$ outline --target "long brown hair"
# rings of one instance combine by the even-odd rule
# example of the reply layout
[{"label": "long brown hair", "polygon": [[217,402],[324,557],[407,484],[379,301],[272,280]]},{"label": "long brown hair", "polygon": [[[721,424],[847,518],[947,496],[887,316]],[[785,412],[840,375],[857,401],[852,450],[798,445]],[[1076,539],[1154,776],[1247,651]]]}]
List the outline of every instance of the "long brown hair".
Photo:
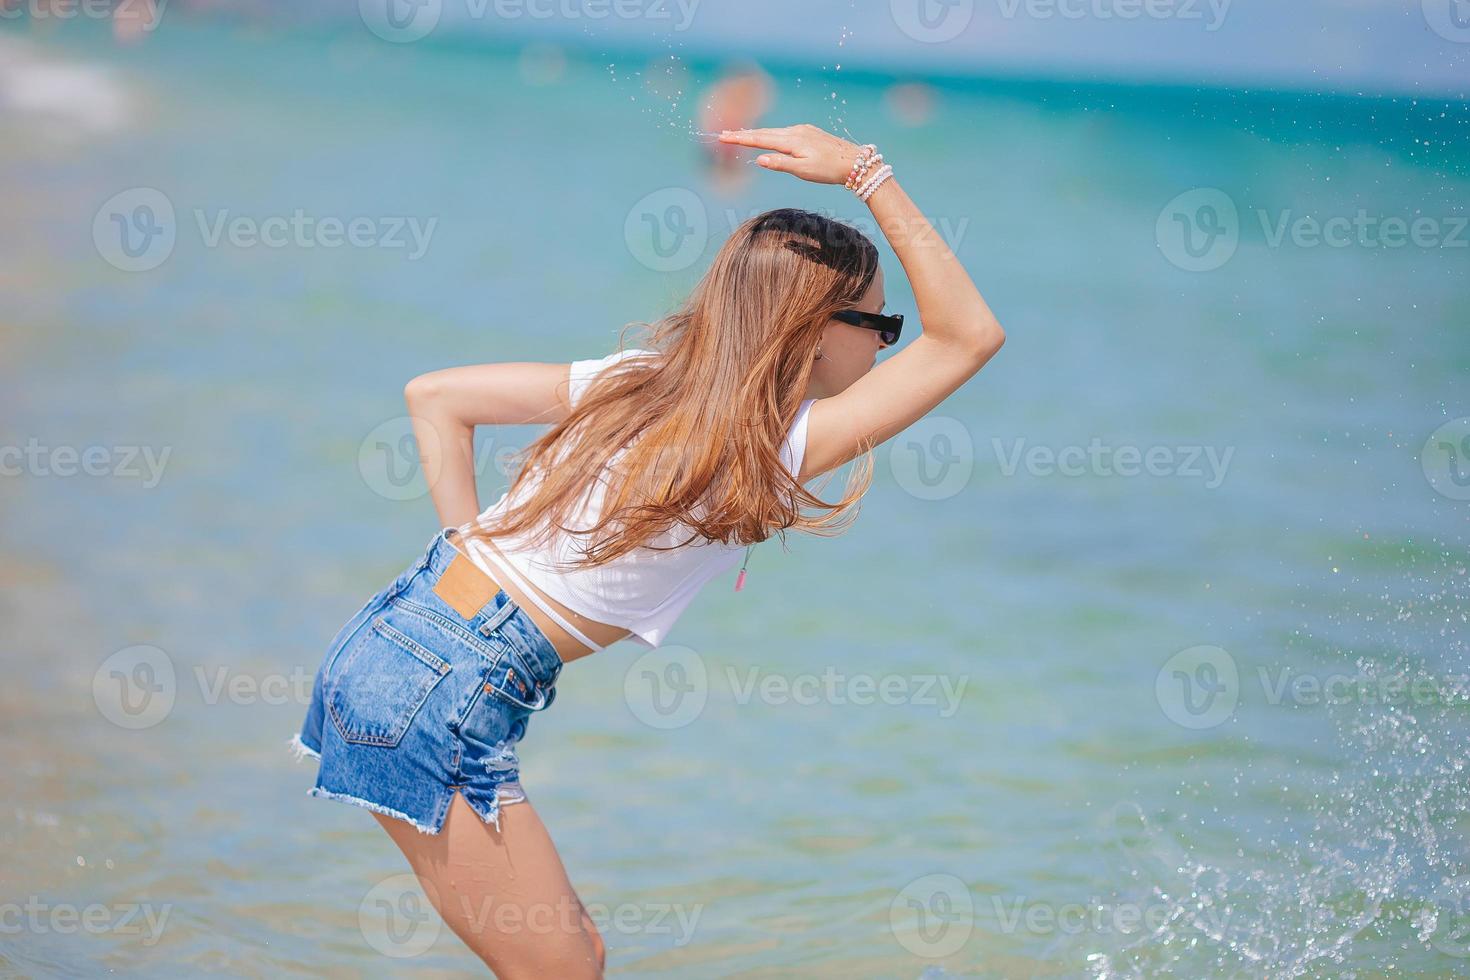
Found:
[{"label": "long brown hair", "polygon": [[[793,527],[828,537],[841,532],[856,515],[855,507],[872,482],[871,443],[849,480],[847,496],[830,505],[806,490],[784,466],[779,452],[804,397],[824,327],[834,312],[852,307],[865,294],[879,266],[874,244],[854,227],[805,210],[785,208],[765,212],[742,223],[717,252],[710,267],[680,309],[651,325],[649,340],[636,346],[661,352],[659,357],[631,357],[599,375],[564,419],[519,453],[525,459],[510,488],[510,500],[517,500],[525,482],[540,477],[528,499],[466,532],[472,537],[523,536],[526,542],[545,543],[555,528],[589,538],[570,567],[593,567],[642,547],[665,550],[648,543],[678,521],[695,532],[670,548],[700,539],[743,545],[759,542]],[[567,529],[565,522],[607,466],[607,484],[599,519],[589,528]],[[817,518],[802,514],[804,506],[827,511]]]}]

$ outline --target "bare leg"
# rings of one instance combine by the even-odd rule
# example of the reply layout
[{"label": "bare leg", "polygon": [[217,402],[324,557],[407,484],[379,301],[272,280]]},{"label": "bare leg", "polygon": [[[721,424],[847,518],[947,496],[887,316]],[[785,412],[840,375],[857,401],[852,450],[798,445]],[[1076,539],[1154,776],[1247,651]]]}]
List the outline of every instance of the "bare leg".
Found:
[{"label": "bare leg", "polygon": [[401,820],[374,813],[375,817],[401,849],[428,896],[447,924],[486,964],[500,980],[540,978],[602,978],[605,951],[602,939],[576,894],[546,828],[528,800],[500,807],[501,831],[483,821],[456,790],[440,834],[427,835]]}]

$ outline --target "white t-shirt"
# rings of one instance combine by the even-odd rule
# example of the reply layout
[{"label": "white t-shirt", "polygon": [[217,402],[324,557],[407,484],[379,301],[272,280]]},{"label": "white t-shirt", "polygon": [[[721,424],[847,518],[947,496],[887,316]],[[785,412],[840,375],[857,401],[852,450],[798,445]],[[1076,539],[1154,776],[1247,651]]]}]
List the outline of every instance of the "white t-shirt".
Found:
[{"label": "white t-shirt", "polygon": [[[600,648],[526,586],[526,579],[570,609],[593,620],[631,630],[630,640],[651,649],[662,644],[679,616],[708,581],[740,564],[745,547],[693,538],[692,528],[677,522],[651,542],[663,551],[643,546],[599,567],[582,569],[557,567],[576,559],[582,539],[557,534],[541,551],[530,549],[526,537],[496,537],[495,544],[512,566],[507,570],[487,545],[476,539],[459,539],[474,564],[495,578],[507,574],[537,605],[589,648]],[[644,355],[661,356],[657,351],[634,348],[596,359],[571,362],[569,400],[574,406],[597,374],[625,358]],[[807,418],[814,399],[804,400],[781,448],[781,461],[793,475],[799,474],[806,446]],[[605,483],[594,480],[583,500],[583,511],[565,522],[569,527],[584,528],[594,525],[604,499]],[[509,491],[480,515],[480,521],[509,507]]]}]

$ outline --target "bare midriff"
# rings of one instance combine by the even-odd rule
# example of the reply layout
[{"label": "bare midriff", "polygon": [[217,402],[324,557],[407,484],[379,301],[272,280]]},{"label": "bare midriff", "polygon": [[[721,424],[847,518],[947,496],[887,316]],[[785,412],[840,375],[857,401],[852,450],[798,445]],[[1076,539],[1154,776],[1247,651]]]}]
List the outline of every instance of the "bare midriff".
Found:
[{"label": "bare midriff", "polygon": [[[595,652],[573,636],[524,593],[509,575],[493,575],[493,579],[537,625],[551,642],[563,663],[569,663]],[[605,646],[627,637],[632,632],[625,628],[598,622],[577,613],[532,584],[534,593],[564,617],[589,638]],[[511,564],[490,538],[481,538],[494,553],[502,566]]]}]

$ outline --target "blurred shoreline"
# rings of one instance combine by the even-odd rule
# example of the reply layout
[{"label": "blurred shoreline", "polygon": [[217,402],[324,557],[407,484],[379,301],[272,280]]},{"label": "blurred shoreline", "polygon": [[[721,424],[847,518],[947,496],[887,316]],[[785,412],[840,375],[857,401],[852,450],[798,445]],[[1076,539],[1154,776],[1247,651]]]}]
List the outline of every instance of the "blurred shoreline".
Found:
[{"label": "blurred shoreline", "polygon": [[[1470,174],[1470,102],[1465,96],[1388,94],[1109,78],[1069,78],[1035,74],[963,74],[843,64],[840,72],[815,71],[795,58],[776,54],[759,57],[759,67],[782,80],[783,90],[831,88],[837,94],[905,86],[927,91],[935,98],[983,98],[1012,101],[1053,112],[1177,118],[1189,125],[1227,126],[1277,141],[1372,143],[1453,175]],[[603,65],[634,74],[655,64],[647,47],[602,43],[596,46],[448,32],[411,45],[389,46],[366,34],[344,33],[339,27],[314,22],[285,29],[279,24],[215,16],[193,18],[139,44],[115,45],[105,25],[78,23],[47,32],[24,30],[0,21],[0,109],[15,102],[14,80],[22,77],[41,51],[79,55],[121,66],[147,62],[150,52],[163,47],[190,46],[215,39],[238,43],[321,45],[335,58],[371,57],[499,59],[536,52],[542,57],[589,66]],[[679,71],[703,83],[736,61],[715,52],[681,52],[675,57]],[[780,102],[762,124],[785,125],[798,120],[783,119]],[[694,118],[696,84],[678,108]],[[842,134],[830,119],[811,119],[818,124]]]},{"label": "blurred shoreline", "polygon": [[[1331,63],[1316,64],[1321,53],[1304,41],[1295,59],[1279,50],[1284,39],[1271,36],[1290,27],[1269,21],[1281,8],[1238,0],[1226,6],[1237,32],[1213,34],[1177,21],[1039,20],[981,12],[960,38],[946,44],[919,44],[873,10],[842,12],[862,24],[829,39],[803,37],[802,19],[782,27],[785,7],[772,3],[741,4],[741,20],[767,19],[777,43],[743,44],[738,36],[700,24],[733,16],[707,0],[689,31],[662,30],[645,19],[455,17],[449,0],[428,0],[429,7],[442,11],[432,32],[409,43],[388,43],[365,26],[363,11],[384,0],[337,0],[306,6],[257,0],[226,9],[201,0],[174,0],[157,13],[157,23],[120,46],[144,47],[179,27],[240,31],[274,40],[360,41],[393,49],[502,53],[534,44],[555,45],[588,59],[640,60],[669,54],[690,67],[712,67],[755,55],[766,69],[825,78],[886,82],[912,80],[981,91],[1104,101],[1120,94],[1145,94],[1210,102],[1243,96],[1273,102],[1394,104],[1408,99],[1445,107],[1470,104],[1470,44],[1441,39],[1428,25],[1398,26],[1393,38],[1366,39],[1375,32],[1385,35],[1390,0],[1371,0],[1349,11],[1318,1],[1324,20],[1314,25],[1303,8],[1290,15],[1337,39],[1339,49]],[[0,35],[60,40],[92,31],[111,40],[113,29],[105,22],[80,18],[44,20],[12,16],[0,21]],[[1383,75],[1380,54],[1392,54],[1395,62],[1419,61],[1405,77]],[[1088,30],[1096,33],[1097,58],[1075,57]],[[1246,35],[1258,37],[1257,63],[1230,53],[1252,46]],[[1357,27],[1360,49],[1340,43]],[[841,66],[838,71],[812,71],[814,62]],[[1379,18],[1353,25],[1352,17]],[[1372,50],[1396,42],[1398,50]],[[477,10],[477,0],[457,0]],[[1124,42],[1132,26],[1138,39]]]}]

